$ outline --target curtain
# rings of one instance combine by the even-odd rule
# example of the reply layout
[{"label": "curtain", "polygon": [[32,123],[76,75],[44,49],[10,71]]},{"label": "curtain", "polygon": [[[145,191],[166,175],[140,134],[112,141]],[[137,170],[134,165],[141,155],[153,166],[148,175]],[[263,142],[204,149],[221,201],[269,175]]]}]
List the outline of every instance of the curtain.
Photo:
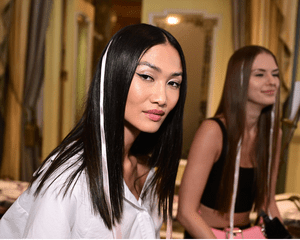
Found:
[{"label": "curtain", "polygon": [[232,9],[233,35],[233,41],[234,51],[246,45],[247,40],[246,39],[247,36],[246,31],[246,14],[247,0],[232,0]]},{"label": "curtain", "polygon": [[21,138],[21,174],[20,179],[27,181],[31,179],[33,173],[40,164],[41,146],[41,138],[40,133],[43,132],[39,129],[43,126],[39,126],[37,122],[37,105],[40,94],[43,81],[45,48],[45,37],[51,11],[52,0],[32,0],[31,4],[30,13],[28,33],[28,43],[26,65],[24,84],[23,99],[22,123]]},{"label": "curtain", "polygon": [[9,77],[6,102],[4,144],[3,157],[0,172],[0,177],[18,180],[29,180],[37,166],[39,151],[40,140],[37,136],[39,131],[36,121],[36,107],[43,80],[44,56],[44,49],[45,35],[52,2],[52,0],[13,0],[12,17],[12,23],[9,32],[9,48],[8,52],[9,66]]},{"label": "curtain", "polygon": [[8,77],[8,53],[9,33],[10,25],[11,25],[13,2],[12,0],[0,1],[0,168],[1,166],[3,151],[4,140],[5,120],[4,122],[5,116],[5,102],[7,89]]},{"label": "curtain", "polygon": [[28,19],[31,1],[21,1],[14,1],[12,17],[12,23],[9,35],[9,51],[8,55],[9,61],[9,78],[6,102],[4,142],[3,158],[2,160],[0,176],[18,180],[20,176],[20,142],[21,120],[22,105],[21,101],[23,98],[23,87],[25,68],[25,64],[27,44],[27,39]]}]

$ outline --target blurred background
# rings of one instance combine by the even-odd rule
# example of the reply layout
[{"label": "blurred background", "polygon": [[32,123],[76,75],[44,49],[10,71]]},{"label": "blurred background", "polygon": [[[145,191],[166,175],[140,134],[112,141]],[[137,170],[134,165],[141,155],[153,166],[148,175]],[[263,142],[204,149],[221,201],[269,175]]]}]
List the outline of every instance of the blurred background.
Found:
[{"label": "blurred background", "polygon": [[163,28],[169,31],[180,41],[186,57],[188,76],[188,91],[184,116],[184,141],[181,158],[186,158],[195,132],[202,120],[213,115],[220,100],[228,60],[235,49],[250,44],[262,45],[270,49],[277,57],[282,76],[281,88],[282,124],[284,135],[281,165],[277,189],[278,193],[291,192],[300,194],[300,131],[297,126],[299,112],[291,117],[294,97],[300,95],[294,88],[300,80],[299,65],[299,0],[124,0],[0,0],[0,7],[0,178],[14,180],[29,181],[33,173],[46,156],[56,147],[76,123],[82,113],[86,93],[98,60],[105,46],[114,33],[127,25],[142,23],[149,23]]}]

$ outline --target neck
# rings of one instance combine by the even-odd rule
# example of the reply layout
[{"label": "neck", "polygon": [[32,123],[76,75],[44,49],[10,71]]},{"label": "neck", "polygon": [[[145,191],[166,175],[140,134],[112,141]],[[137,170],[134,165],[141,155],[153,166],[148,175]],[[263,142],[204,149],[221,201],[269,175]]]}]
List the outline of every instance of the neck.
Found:
[{"label": "neck", "polygon": [[135,197],[138,200],[140,196],[143,186],[147,176],[146,172],[150,170],[146,167],[144,167],[139,163],[139,159],[136,156],[130,155],[130,150],[132,146],[132,145],[137,137],[139,135],[140,131],[130,125],[125,124],[124,131],[124,149],[123,172],[123,177],[126,184],[131,192]]},{"label": "neck", "polygon": [[262,107],[256,104],[254,104],[250,102],[248,102],[246,106],[246,123],[245,130],[248,131],[256,131],[258,123],[259,118],[261,114],[262,108]]},{"label": "neck", "polygon": [[128,124],[125,124],[124,129],[124,165],[128,165],[127,164],[129,160],[131,166],[136,166],[137,163],[136,158],[130,158],[129,155],[130,150],[134,142],[138,135],[139,135],[140,131]]}]

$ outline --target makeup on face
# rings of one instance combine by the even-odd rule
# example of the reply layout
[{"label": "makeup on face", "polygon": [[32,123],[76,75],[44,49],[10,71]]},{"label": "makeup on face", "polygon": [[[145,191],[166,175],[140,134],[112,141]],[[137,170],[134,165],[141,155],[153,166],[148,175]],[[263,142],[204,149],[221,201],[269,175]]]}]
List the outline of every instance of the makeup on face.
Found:
[{"label": "makeup on face", "polygon": [[279,74],[279,70],[277,65],[272,55],[265,53],[260,53],[255,59],[253,63],[250,77],[249,81],[248,94],[248,101],[262,105],[262,107],[269,105],[274,104],[276,99],[276,95],[280,84]]},{"label": "makeup on face", "polygon": [[176,105],[178,101],[180,92],[180,86],[182,79],[182,69],[180,56],[176,49],[168,43],[166,44],[160,44],[152,47],[143,55],[136,69],[136,71],[132,80],[127,99],[125,111],[125,121],[135,128],[137,131],[152,132],[156,132],[159,128],[169,113]]}]

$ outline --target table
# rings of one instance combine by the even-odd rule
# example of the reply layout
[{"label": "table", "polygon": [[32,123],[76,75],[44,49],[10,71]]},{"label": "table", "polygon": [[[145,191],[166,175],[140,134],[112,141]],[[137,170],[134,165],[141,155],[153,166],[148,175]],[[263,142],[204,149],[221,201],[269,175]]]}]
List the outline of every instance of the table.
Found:
[{"label": "table", "polygon": [[28,182],[17,181],[7,180],[1,180],[0,178],[0,218],[6,211],[22,193],[28,188],[29,184]]}]

